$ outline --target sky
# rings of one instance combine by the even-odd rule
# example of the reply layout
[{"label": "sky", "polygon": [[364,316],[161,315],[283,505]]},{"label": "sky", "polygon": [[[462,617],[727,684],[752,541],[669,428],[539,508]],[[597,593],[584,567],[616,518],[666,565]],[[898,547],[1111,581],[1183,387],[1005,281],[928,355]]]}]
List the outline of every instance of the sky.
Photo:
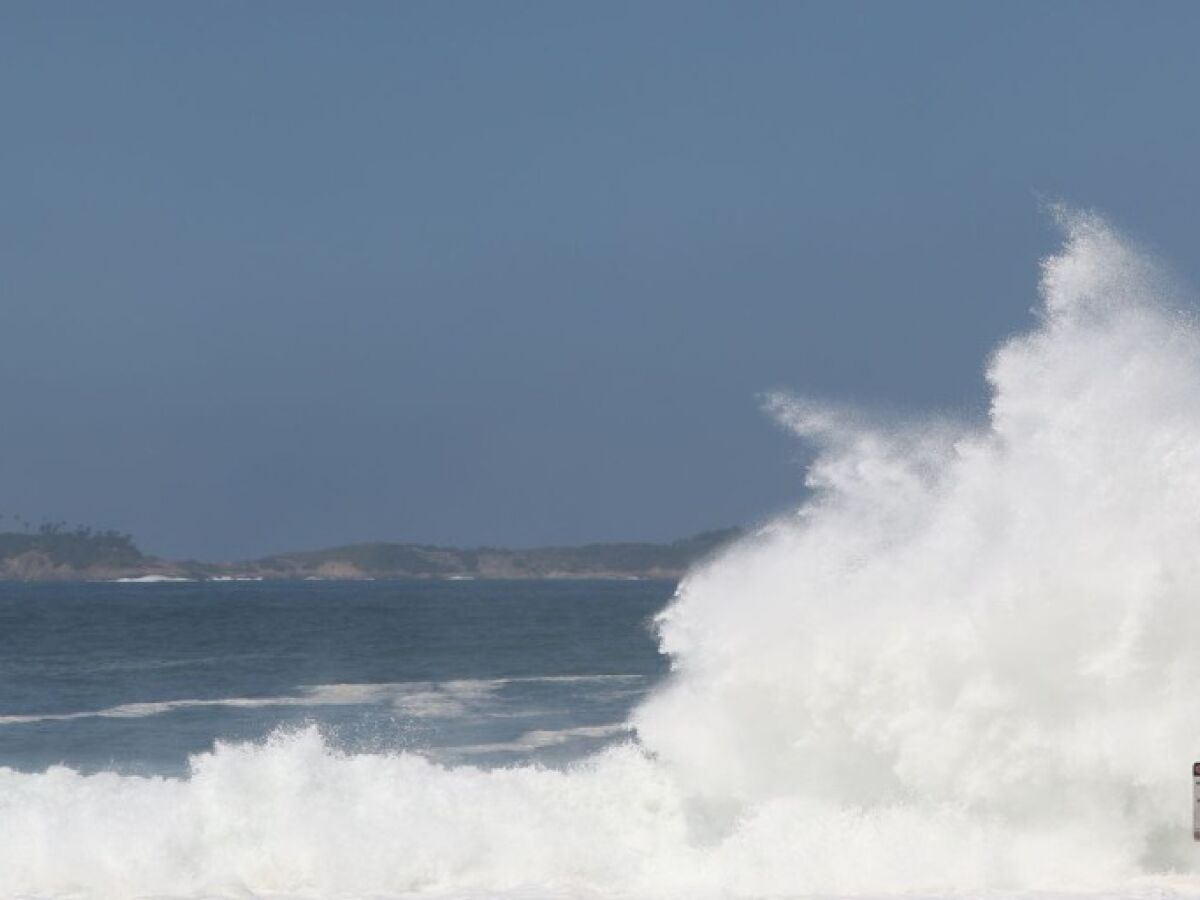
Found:
[{"label": "sky", "polygon": [[1032,324],[1039,260],[1057,246],[1046,200],[1099,209],[1193,284],[1200,283],[1200,119],[1198,115],[1200,5],[1157,3],[562,3],[26,2],[0,4],[0,514],[128,530],[147,551],[181,558],[230,559],[365,540],[520,546],[612,540],[668,540],[712,528],[755,523],[802,498],[805,452],[761,411],[764,394],[779,389],[880,410],[986,416],[985,357],[1004,336]]}]

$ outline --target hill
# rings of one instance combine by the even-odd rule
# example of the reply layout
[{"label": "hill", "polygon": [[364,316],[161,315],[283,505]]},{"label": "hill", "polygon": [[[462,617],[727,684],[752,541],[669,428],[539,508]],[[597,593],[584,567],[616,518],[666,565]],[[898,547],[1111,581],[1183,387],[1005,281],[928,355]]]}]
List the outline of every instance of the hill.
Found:
[{"label": "hill", "polygon": [[0,581],[109,580],[120,578],[255,579],[277,580],[427,578],[678,578],[692,565],[740,535],[740,529],[712,531],[669,543],[611,543],[520,549],[486,547],[469,549],[418,544],[364,543],[319,550],[279,554],[248,561],[217,564],[156,559],[142,553],[127,534],[45,524],[35,532],[0,532]]},{"label": "hill", "polygon": [[679,577],[688,567],[739,535],[737,528],[708,532],[669,543],[600,543],[577,546],[524,549],[483,548],[465,549],[416,544],[366,543],[308,552],[281,554],[238,565],[244,572],[265,577],[303,578],[308,577],[362,578],[419,577],[545,578],[550,577]]},{"label": "hill", "polygon": [[133,543],[131,536],[114,531],[94,531],[88,528],[67,529],[59,524],[47,524],[32,532],[0,532],[0,580],[58,580],[85,577],[117,577],[152,563]]}]

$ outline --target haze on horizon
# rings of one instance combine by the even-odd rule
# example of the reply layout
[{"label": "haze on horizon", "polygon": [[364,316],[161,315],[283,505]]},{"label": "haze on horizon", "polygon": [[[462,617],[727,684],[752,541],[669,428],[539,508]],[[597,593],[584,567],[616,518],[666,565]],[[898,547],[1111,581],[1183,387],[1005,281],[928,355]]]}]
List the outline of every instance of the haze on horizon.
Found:
[{"label": "haze on horizon", "polygon": [[1193,113],[1200,6],[1173,3],[855,4],[200,4],[22,2],[0,7],[0,401],[0,514],[76,522],[132,532],[150,553],[220,559],[370,539],[511,546],[670,538],[751,521],[786,507],[801,494],[801,450],[760,412],[761,396],[776,388],[870,405],[983,414],[986,399],[978,361],[1007,334],[1030,323],[1039,259],[1056,247],[1043,197],[1099,209],[1198,282],[1200,124]]}]

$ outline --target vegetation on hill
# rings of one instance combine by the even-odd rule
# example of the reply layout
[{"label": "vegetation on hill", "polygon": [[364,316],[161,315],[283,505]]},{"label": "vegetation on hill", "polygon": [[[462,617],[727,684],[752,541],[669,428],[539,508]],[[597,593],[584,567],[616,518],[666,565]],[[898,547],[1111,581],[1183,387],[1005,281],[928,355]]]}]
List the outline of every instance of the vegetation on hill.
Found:
[{"label": "vegetation on hill", "polygon": [[579,546],[524,549],[479,548],[463,549],[414,544],[364,543],[315,551],[280,554],[244,564],[245,569],[278,576],[307,577],[499,577],[527,578],[548,577],[674,577],[740,534],[738,528],[707,532],[668,544],[642,543],[598,543]]},{"label": "vegetation on hill", "polygon": [[0,532],[0,576],[25,580],[43,578],[70,577],[77,574],[121,572],[142,567],[148,560],[134,544],[130,535],[111,530],[96,531],[85,527],[67,528],[63,523],[47,523],[31,532]]},{"label": "vegetation on hill", "polygon": [[0,533],[0,580],[74,580],[149,577],[307,579],[421,578],[678,577],[691,566],[741,534],[737,529],[713,531],[670,543],[599,543],[580,546],[524,549],[481,548],[465,549],[413,544],[363,543],[322,550],[280,554],[242,563],[218,564],[166,561],[143,555],[128,534],[46,523],[34,531]]}]

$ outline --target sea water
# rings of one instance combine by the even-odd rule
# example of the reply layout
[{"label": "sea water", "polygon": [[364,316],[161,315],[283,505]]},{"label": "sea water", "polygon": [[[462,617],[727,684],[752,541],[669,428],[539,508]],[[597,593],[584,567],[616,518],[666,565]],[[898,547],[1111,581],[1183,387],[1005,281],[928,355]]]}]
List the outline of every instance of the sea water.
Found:
[{"label": "sea water", "polygon": [[[382,822],[367,830],[367,806],[419,833],[423,827],[392,781],[398,773],[453,765],[466,774],[517,765],[562,770],[574,760],[630,738],[629,713],[667,668],[651,634],[651,618],[672,597],[673,581],[416,581],[378,582],[0,585],[0,865],[0,896],[124,896],[293,891],[335,895],[360,888],[388,892],[425,885],[362,861],[392,854],[387,844],[399,836]],[[241,825],[285,829],[292,837],[260,835],[274,848],[248,846]]]},{"label": "sea water", "polygon": [[331,749],[354,752],[411,750],[442,761],[491,765],[535,762],[560,764],[628,735],[627,713],[666,669],[648,628],[650,617],[670,599],[674,584],[660,581],[413,581],[380,582],[0,585],[0,764],[28,773],[65,765],[80,772],[183,777],[194,755],[212,750],[215,743],[261,742],[272,735],[320,734]]},{"label": "sea water", "polygon": [[0,755],[0,896],[688,898],[917,895],[1200,896],[1200,851],[1191,839],[1191,764],[1200,757],[1200,343],[1192,296],[1160,265],[1094,215],[1062,211],[1065,246],[1042,263],[1037,317],[1028,332],[1003,340],[986,364],[991,406],[981,418],[877,418],[801,396],[773,396],[768,408],[814,448],[809,500],[689,573],[672,598],[663,584],[151,586],[11,589],[4,594]]}]

